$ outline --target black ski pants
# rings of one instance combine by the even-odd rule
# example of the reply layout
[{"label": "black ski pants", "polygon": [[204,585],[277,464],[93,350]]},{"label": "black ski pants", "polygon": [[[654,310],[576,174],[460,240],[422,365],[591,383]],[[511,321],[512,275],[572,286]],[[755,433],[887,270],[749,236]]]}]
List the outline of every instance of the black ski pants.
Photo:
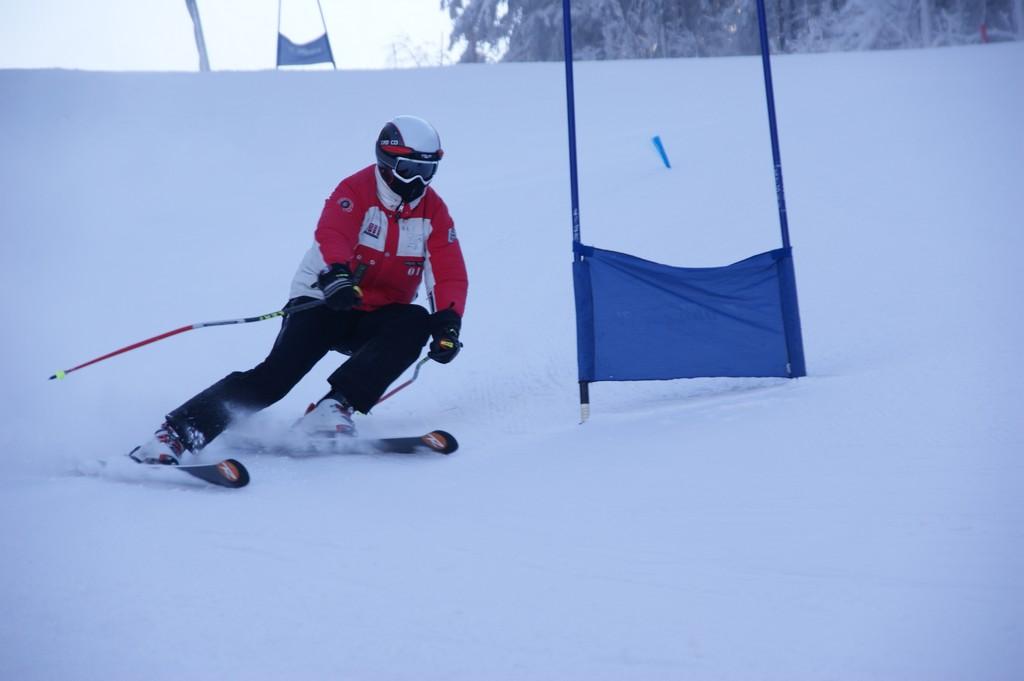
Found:
[{"label": "black ski pants", "polygon": [[[231,373],[167,415],[168,421],[186,440],[191,449],[197,450],[212,440],[227,428],[235,417],[259,411],[280,400],[332,349],[351,355],[328,379],[330,386],[328,396],[344,401],[360,412],[366,413],[375,405],[388,386],[416,361],[430,335],[429,314],[425,308],[411,304],[393,304],[369,312],[357,310],[339,312],[320,306],[285,317],[273,347],[265,360],[249,371]],[[301,297],[289,301],[289,306],[309,302],[311,298]]]}]

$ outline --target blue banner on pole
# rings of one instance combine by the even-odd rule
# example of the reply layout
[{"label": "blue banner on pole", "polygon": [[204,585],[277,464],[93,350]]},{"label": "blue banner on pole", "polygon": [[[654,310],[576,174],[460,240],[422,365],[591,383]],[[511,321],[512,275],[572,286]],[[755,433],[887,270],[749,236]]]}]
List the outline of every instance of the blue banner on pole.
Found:
[{"label": "blue banner on pole", "polygon": [[327,34],[325,33],[318,38],[310,42],[302,44],[296,44],[279,32],[278,41],[277,66],[308,65],[322,63],[334,63],[333,56]]},{"label": "blue banner on pole", "polygon": [[793,377],[806,375],[790,249],[784,248],[762,253],[725,267],[687,268],[665,266],[622,253],[578,245],[574,273],[576,299],[579,379],[585,381],[647,380],[720,376],[768,376]]}]

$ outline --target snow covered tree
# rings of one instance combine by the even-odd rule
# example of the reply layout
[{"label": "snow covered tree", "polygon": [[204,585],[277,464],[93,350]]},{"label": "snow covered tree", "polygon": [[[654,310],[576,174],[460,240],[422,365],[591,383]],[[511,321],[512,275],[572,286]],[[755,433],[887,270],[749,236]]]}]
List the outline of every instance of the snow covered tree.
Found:
[{"label": "snow covered tree", "polygon": [[[766,0],[770,36],[774,50],[782,52],[883,49],[976,43],[982,39],[982,26],[992,40],[1024,39],[1024,0]],[[574,52],[577,59],[611,59],[752,54],[759,50],[755,0],[572,0]],[[556,60],[562,58],[562,0],[440,0],[453,19],[452,42],[466,41],[462,62]]]},{"label": "snow covered tree", "polygon": [[506,20],[507,11],[499,14],[499,3],[468,0],[441,0],[441,9],[447,9],[453,22],[452,44],[461,39],[466,41],[467,46],[460,59],[462,63],[487,62],[488,48],[495,49],[500,45],[511,29]]},{"label": "snow covered tree", "polygon": [[[750,49],[753,12],[753,0],[572,0],[575,57],[582,59],[617,59],[733,53]],[[486,60],[524,61],[561,59],[563,54],[562,3],[558,0],[441,0],[453,20],[452,44],[464,40],[467,46],[461,61],[468,62]]]}]

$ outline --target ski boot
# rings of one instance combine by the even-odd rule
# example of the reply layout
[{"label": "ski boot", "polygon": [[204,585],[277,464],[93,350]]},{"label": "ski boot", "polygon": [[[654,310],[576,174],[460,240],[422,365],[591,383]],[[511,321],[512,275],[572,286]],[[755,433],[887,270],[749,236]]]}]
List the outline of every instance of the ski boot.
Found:
[{"label": "ski boot", "polygon": [[152,439],[142,445],[138,446],[129,453],[129,457],[139,463],[154,464],[179,465],[184,452],[191,451],[181,436],[165,421],[155,433]]},{"label": "ski boot", "polygon": [[326,397],[316,404],[311,404],[304,415],[295,425],[298,430],[312,439],[322,441],[333,440],[339,437],[352,437],[356,436],[356,430],[352,417],[354,409],[343,400],[340,401],[331,397]]}]

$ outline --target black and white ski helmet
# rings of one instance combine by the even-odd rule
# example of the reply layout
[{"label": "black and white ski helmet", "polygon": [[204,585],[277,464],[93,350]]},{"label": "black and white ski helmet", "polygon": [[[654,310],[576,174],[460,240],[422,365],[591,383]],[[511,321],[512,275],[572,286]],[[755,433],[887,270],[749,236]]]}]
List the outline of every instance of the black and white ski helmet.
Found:
[{"label": "black and white ski helmet", "polygon": [[407,203],[421,197],[434,177],[443,154],[438,133],[430,123],[416,116],[400,115],[387,122],[378,136],[375,150],[378,167],[387,185]]}]

